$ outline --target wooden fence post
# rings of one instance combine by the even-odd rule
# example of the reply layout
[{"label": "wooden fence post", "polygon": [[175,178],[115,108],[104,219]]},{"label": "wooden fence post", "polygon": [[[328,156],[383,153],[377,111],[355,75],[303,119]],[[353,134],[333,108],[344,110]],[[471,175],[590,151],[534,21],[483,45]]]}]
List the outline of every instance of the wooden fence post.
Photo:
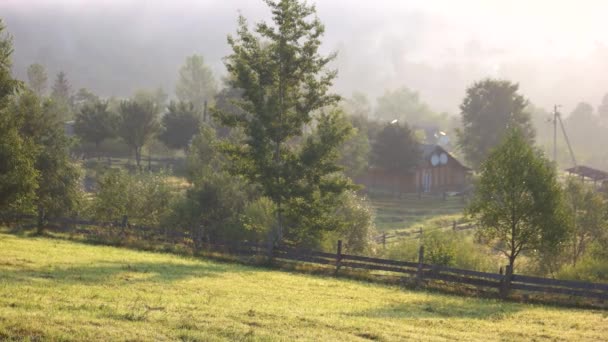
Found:
[{"label": "wooden fence post", "polygon": [[418,286],[422,285],[423,278],[423,274],[424,254],[424,246],[421,245],[419,251],[418,260],[418,264],[416,278],[416,282]]},{"label": "wooden fence post", "polygon": [[37,230],[37,234],[40,235],[43,233],[45,216],[45,212],[44,207],[40,206],[38,206],[38,215]]},{"label": "wooden fence post", "polygon": [[336,267],[335,274],[337,274],[339,270],[341,265],[342,255],[342,240],[338,240],[337,244],[336,263]]},{"label": "wooden fence post", "polygon": [[383,249],[387,248],[386,247],[386,233],[385,231],[382,235],[382,241]]},{"label": "wooden fence post", "polygon": [[508,296],[510,289],[512,276],[513,274],[513,270],[511,266],[510,265],[506,265],[505,269],[505,273],[502,279],[501,280],[500,293],[500,297],[504,299]]},{"label": "wooden fence post", "polygon": [[126,228],[128,223],[128,219],[127,215],[123,215],[121,225],[121,237],[124,239],[126,235]]}]

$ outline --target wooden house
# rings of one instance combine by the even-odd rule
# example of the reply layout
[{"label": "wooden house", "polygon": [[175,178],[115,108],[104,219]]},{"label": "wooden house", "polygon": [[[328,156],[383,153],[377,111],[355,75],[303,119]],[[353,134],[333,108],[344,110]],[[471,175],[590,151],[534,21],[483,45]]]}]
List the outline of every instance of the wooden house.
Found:
[{"label": "wooden house", "polygon": [[421,157],[416,167],[411,171],[407,173],[401,173],[389,172],[376,168],[372,168],[364,175],[355,179],[358,183],[364,185],[371,190],[377,190],[395,193],[429,193],[460,192],[466,190],[471,169],[465,166],[452,155],[439,145],[434,145],[420,144],[421,153]]}]

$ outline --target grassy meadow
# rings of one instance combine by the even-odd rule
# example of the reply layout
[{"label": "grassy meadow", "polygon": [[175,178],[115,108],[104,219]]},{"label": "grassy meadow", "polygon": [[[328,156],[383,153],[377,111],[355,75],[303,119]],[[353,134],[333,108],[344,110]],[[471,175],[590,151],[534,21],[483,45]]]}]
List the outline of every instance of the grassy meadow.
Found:
[{"label": "grassy meadow", "polygon": [[114,340],[255,341],[298,340],[383,341],[406,340],[462,340],[473,341],[506,340],[596,341],[608,338],[608,312],[521,304],[451,296],[347,280],[291,273],[177,256],[82,244],[54,239],[21,237],[0,233],[0,340]]},{"label": "grassy meadow", "polygon": [[457,220],[461,218],[465,204],[460,197],[449,197],[445,200],[438,196],[423,195],[420,199],[416,194],[404,194],[401,198],[388,196],[376,195],[369,196],[370,204],[375,210],[376,216],[375,223],[379,232],[395,233],[412,231],[421,227],[424,229],[430,228],[447,227],[451,226],[453,220]]}]

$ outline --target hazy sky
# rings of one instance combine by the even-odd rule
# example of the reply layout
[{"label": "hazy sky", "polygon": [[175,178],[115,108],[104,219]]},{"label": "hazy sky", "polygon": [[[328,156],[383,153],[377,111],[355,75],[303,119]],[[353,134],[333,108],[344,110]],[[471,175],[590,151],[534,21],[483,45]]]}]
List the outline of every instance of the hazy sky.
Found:
[{"label": "hazy sky", "polygon": [[[318,15],[326,25],[324,51],[338,51],[339,78],[335,88],[346,97],[354,91],[363,91],[373,98],[388,89],[405,86],[420,92],[422,98],[435,109],[455,113],[468,85],[484,76],[506,78],[520,83],[522,92],[536,104],[548,108],[559,102],[567,112],[579,101],[586,101],[596,106],[608,89],[608,1],[578,0],[443,1],[397,0],[317,0]],[[87,87],[105,95],[127,95],[138,88],[161,86],[171,93],[178,69],[186,56],[195,53],[203,54],[218,76],[225,72],[220,58],[229,53],[225,35],[234,32],[238,10],[253,22],[268,18],[268,11],[261,0],[184,0],[180,1],[110,0],[0,0],[0,12],[15,40],[15,73],[22,76],[28,64],[38,62],[46,66],[51,74],[65,69],[75,88]]]}]

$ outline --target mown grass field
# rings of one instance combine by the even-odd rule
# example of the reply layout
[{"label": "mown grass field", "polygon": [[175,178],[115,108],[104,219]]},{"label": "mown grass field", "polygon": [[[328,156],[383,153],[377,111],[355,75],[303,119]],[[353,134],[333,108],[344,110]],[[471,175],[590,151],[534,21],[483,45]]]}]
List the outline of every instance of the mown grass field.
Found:
[{"label": "mown grass field", "polygon": [[401,198],[377,195],[369,197],[370,203],[375,210],[376,216],[375,222],[379,232],[401,232],[421,228],[434,228],[442,225],[449,226],[453,220],[457,220],[461,217],[465,205],[460,197],[448,197],[445,201],[441,197],[425,195],[420,198],[415,194],[406,194]]},{"label": "mown grass field", "polygon": [[394,287],[207,261],[166,254],[157,254],[110,247],[85,245],[61,240],[22,237],[0,234],[0,340],[170,340],[204,341],[237,340],[253,341],[302,340],[320,341],[411,340],[462,340],[473,341],[506,340],[596,341],[608,339],[608,312],[529,305],[460,297],[404,290]]}]

